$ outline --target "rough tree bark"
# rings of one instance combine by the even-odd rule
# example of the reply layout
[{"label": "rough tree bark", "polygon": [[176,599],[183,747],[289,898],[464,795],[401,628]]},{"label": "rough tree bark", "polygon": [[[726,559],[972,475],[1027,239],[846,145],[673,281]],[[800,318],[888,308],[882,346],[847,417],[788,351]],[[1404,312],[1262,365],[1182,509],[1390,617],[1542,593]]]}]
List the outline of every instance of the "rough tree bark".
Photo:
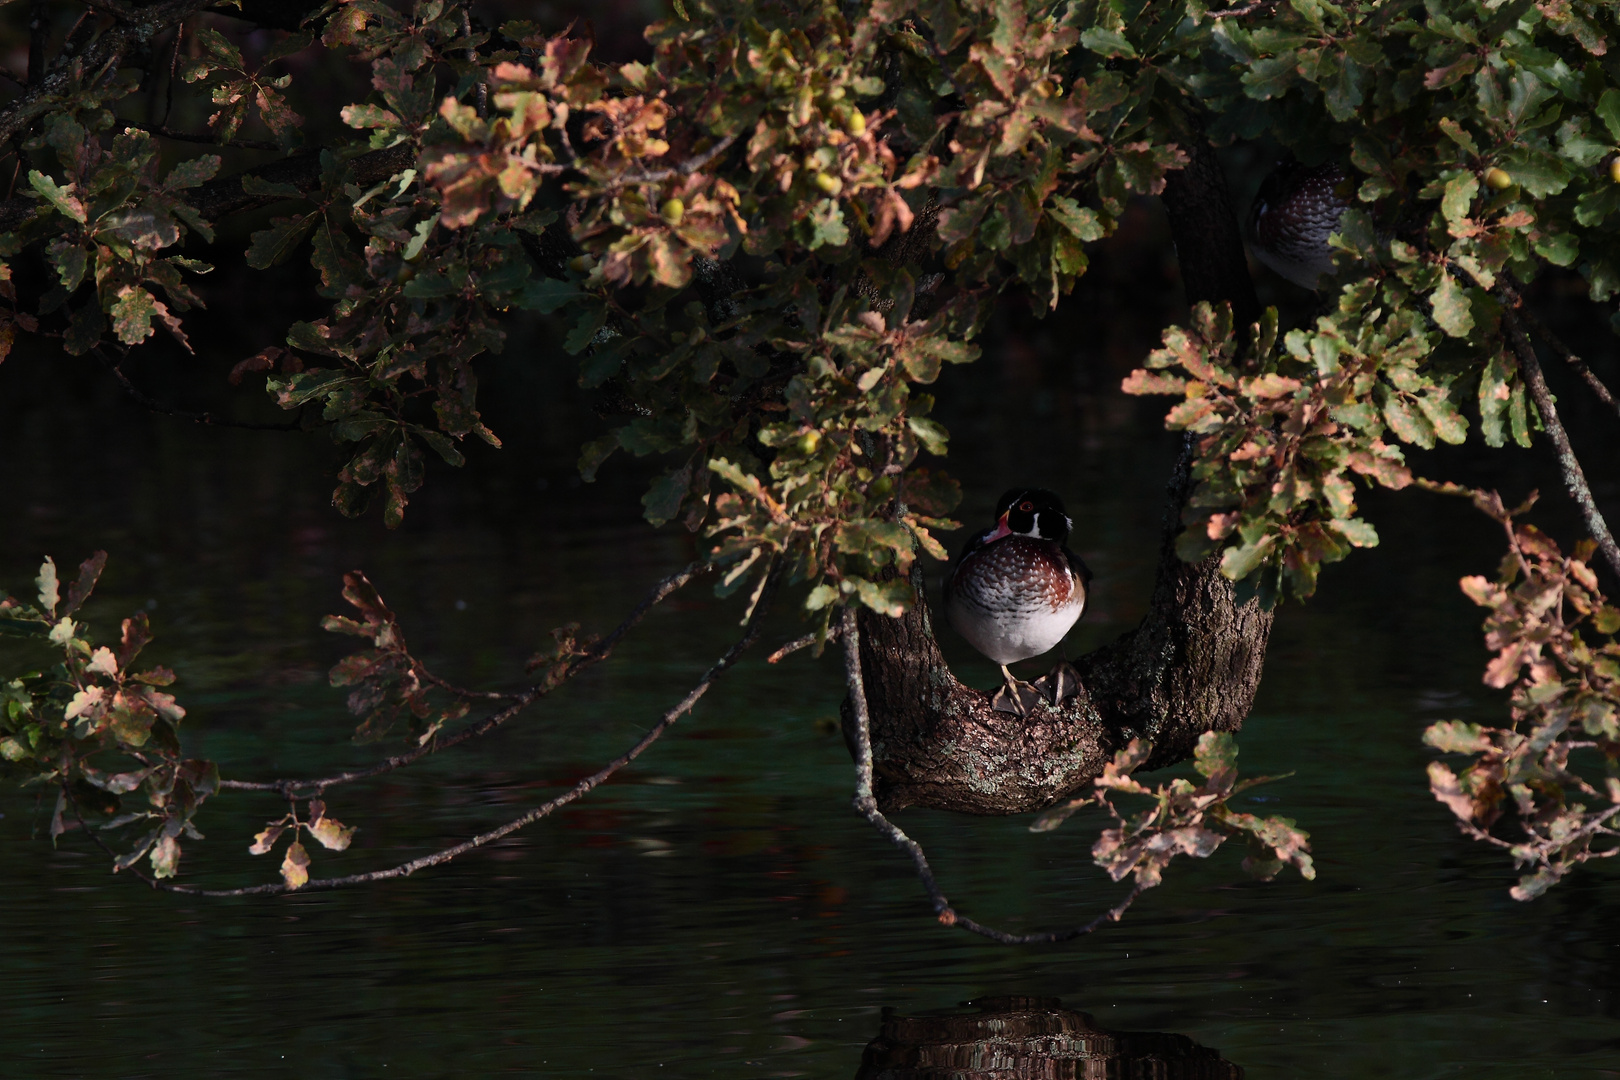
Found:
[{"label": "rough tree bark", "polygon": [[[1191,490],[1191,447],[1185,443],[1172,477],[1160,561],[1149,612],[1138,628],[1075,662],[1084,690],[1063,709],[1043,704],[1027,719],[993,711],[988,694],[957,682],[938,648],[920,573],[913,577],[917,601],[901,619],[860,612],[861,660],[870,710],[877,802],[885,812],[915,805],[992,816],[1051,807],[1089,785],[1119,748],[1138,735],[1154,741],[1153,768],[1185,759],[1205,731],[1236,731],[1246,717],[1259,683],[1272,617],[1254,601],[1242,604],[1214,558],[1189,566],[1173,552],[1182,509]],[[1229,302],[1241,327],[1251,324],[1260,311],[1219,160],[1206,142],[1195,139],[1188,167],[1169,175],[1163,195],[1189,302]]]}]

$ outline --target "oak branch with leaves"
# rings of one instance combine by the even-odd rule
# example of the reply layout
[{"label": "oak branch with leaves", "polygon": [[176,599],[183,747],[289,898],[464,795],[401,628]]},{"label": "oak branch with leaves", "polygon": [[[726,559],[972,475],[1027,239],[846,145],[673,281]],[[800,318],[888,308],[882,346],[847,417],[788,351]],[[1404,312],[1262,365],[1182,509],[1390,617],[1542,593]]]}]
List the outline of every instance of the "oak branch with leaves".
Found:
[{"label": "oak branch with leaves", "polygon": [[[1004,940],[1054,940],[1079,931],[1015,937],[972,922],[947,903],[920,849],[887,815],[910,804],[1001,815],[1145,793],[1156,808],[1116,822],[1094,851],[1112,877],[1151,886],[1172,854],[1208,855],[1227,834],[1251,838],[1256,872],[1311,868],[1305,836],[1290,822],[1235,813],[1231,738],[1253,703],[1275,603],[1312,594],[1321,567],[1379,539],[1357,510],[1358,487],[1455,489],[1412,472],[1404,448],[1468,441],[1550,445],[1607,573],[1620,557],[1541,374],[1543,355],[1568,362],[1611,408],[1613,396],[1534,312],[1541,280],[1580,281],[1596,321],[1620,290],[1620,74],[1615,6],[1590,0],[1388,0],[1373,5],[1281,0],[1224,7],[1199,0],[893,0],[848,4],[682,0],[647,32],[644,59],[612,63],[578,29],[500,20],[477,4],[364,0],[73,4],[63,0],[33,22],[29,67],[0,109],[15,181],[0,209],[0,360],[23,334],[96,356],[145,405],[122,365],[157,336],[231,363],[231,376],[349,448],[332,496],[336,511],[402,521],[430,453],[460,467],[467,438],[501,445],[478,411],[479,367],[521,312],[546,314],[611,420],[580,454],[587,481],[622,452],[663,463],[643,502],[651,525],[677,523],[702,538],[705,558],[659,583],[621,627],[598,639],[564,626],[517,690],[461,689],[428,672],[364,575],[349,574],[344,593],[361,617],[327,623],[371,643],[333,671],[369,736],[406,737],[406,749],[368,769],[319,779],[219,780],[215,764],[184,758],[166,672],[130,672],[146,623],[126,620],[118,647],[100,646],[76,618],[102,563],[90,560],[63,605],[48,561],[34,601],[5,600],[0,624],[62,651],[55,674],[5,682],[0,744],[9,771],[60,791],[53,834],[79,822],[127,868],[175,891],[210,892],[171,881],[198,805],[226,789],[272,793],[290,804],[253,842],[257,853],[288,837],[281,882],[226,893],[329,887],[407,874],[508,834],[582,795],[647,749],[754,642],[761,613],[786,597],[814,627],[798,646],[840,643],[859,811],[914,860],[940,920]],[[934,642],[918,553],[942,560],[956,483],[918,458],[948,451],[927,387],[979,355],[975,341],[1004,293],[1056,310],[1133,200],[1158,198],[1168,215],[1191,314],[1124,384],[1128,393],[1176,397],[1165,423],[1186,433],[1155,590],[1142,626],[1078,662],[1083,693],[1013,722],[953,677]],[[564,795],[465,843],[400,868],[312,877],[303,836],[341,851],[350,831],[327,814],[331,792],[493,732],[608,654],[653,603],[701,575],[748,598],[745,634],[635,745]],[[1516,561],[1497,586],[1468,580],[1502,656],[1486,681],[1515,689],[1512,728],[1431,731],[1438,749],[1480,755],[1460,777],[1437,762],[1434,790],[1474,834],[1539,867],[1514,895],[1533,895],[1601,848],[1620,815],[1614,648],[1582,637],[1615,630],[1584,545],[1568,560],[1483,493],[1475,498],[1507,528]],[[1291,326],[1258,304],[1219,154],[1260,138],[1343,177],[1316,318]],[[287,325],[282,343],[245,358],[186,330],[211,266],[186,254],[242,214],[269,207],[242,257],[253,270],[308,258],[324,313]],[[358,68],[369,76],[364,100],[333,104],[316,73]],[[1204,780],[1145,787],[1131,772],[1193,757]],[[1495,835],[1506,791],[1529,839],[1515,845]],[[1573,783],[1563,753],[1594,750],[1598,775]]]}]

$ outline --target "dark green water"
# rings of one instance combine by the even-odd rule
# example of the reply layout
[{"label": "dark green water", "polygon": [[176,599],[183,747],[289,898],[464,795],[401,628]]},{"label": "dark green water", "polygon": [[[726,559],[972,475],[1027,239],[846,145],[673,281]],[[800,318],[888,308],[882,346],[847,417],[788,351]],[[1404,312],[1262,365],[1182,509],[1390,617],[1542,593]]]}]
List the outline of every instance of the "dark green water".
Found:
[{"label": "dark green water", "polygon": [[[7,1076],[853,1076],[886,1008],[913,1015],[999,995],[1055,997],[1109,1029],[1185,1034],[1256,1077],[1620,1077],[1620,882],[1608,866],[1581,872],[1533,905],[1510,901],[1511,867],[1460,836],[1426,790],[1420,730],[1435,718],[1497,719],[1504,702],[1482,688],[1478,616],[1454,584],[1498,559],[1490,524],[1462,505],[1418,494],[1370,504],[1385,546],[1329,570],[1317,600],[1279,615],[1259,702],[1240,739],[1245,772],[1296,772],[1254,794],[1256,811],[1289,813],[1313,833],[1319,879],[1250,883],[1234,850],[1175,870],[1117,926],[1063,947],[1008,949],[936,925],[907,864],[847,808],[853,771],[840,739],[826,730],[841,697],[834,659],[747,660],[642,760],[584,801],[500,844],[405,881],[280,899],[201,901],[153,893],[120,876],[80,837],[40,838],[49,808],[11,786],[0,793],[0,1072]],[[138,412],[112,396],[93,371],[56,358],[16,359],[0,370],[0,583],[23,592],[44,553],[67,565],[104,546],[112,559],[89,618],[103,635],[134,607],[148,607],[158,636],[151,655],[177,669],[190,739],[234,777],[317,773],[379,752],[347,743],[353,722],[323,676],[344,645],[316,629],[319,616],[340,610],[340,573],[364,567],[430,663],[455,680],[508,686],[551,627],[574,619],[603,631],[691,551],[690,540],[636,522],[639,475],[622,465],[593,490],[569,484],[576,398],[514,357],[491,382],[494,419],[510,446],[462,475],[438,469],[399,532],[337,518],[326,504],[333,459],[322,438],[203,429]],[[1113,394],[1114,371],[1079,380],[1043,359],[1072,348],[1104,359],[1136,343],[1015,335],[944,397],[971,521],[1010,482],[1043,482],[1068,496],[1100,593],[1073,643],[1085,649],[1130,627],[1149,588],[1170,446],[1146,407]],[[616,655],[488,741],[330,797],[331,812],[361,829],[349,853],[314,853],[317,877],[394,864],[516,816],[628,746],[727,644],[740,612],[697,585],[655,613]],[[1014,931],[1086,921],[1122,893],[1089,863],[1094,820],[1035,836],[1024,819],[979,820],[910,811],[899,822],[926,843],[944,887],[962,912]],[[219,885],[274,880],[275,866],[245,854],[252,833],[280,810],[270,796],[230,792],[208,808],[183,877]],[[1435,475],[1552,487],[1536,454],[1428,459]],[[965,676],[991,685],[992,669],[949,639]],[[1570,538],[1568,513],[1550,499],[1544,524]],[[803,632],[790,612],[775,619],[770,642]]]}]

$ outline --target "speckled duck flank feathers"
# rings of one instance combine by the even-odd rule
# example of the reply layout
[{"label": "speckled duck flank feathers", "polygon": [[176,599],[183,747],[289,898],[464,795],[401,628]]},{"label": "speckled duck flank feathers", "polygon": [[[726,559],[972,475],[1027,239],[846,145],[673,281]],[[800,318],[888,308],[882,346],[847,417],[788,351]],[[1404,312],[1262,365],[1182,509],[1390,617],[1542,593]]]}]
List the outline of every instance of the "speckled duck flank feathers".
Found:
[{"label": "speckled duck flank feathers", "polygon": [[1258,260],[1288,280],[1308,289],[1316,289],[1321,277],[1333,271],[1333,257],[1328,242],[1349,202],[1347,177],[1336,162],[1308,168],[1295,162],[1283,162],[1263,183],[1251,210],[1252,249]]}]

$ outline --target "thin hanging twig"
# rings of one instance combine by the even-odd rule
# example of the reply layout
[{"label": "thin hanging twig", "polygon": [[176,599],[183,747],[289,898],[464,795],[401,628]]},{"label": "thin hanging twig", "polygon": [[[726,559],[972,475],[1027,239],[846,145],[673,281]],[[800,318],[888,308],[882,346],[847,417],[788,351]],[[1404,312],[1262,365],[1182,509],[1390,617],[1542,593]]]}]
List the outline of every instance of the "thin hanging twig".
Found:
[{"label": "thin hanging twig", "polygon": [[409,876],[419,870],[444,864],[467,852],[499,840],[543,818],[588,793],[638,757],[701,698],[717,678],[732,666],[755,641],[781,576],[781,562],[774,562],[766,571],[763,587],[740,639],[708,669],[693,688],[658,720],[632,747],[565,792],[501,826],[434,853],[386,869],[341,877],[312,879],[295,889],[282,882],[234,889],[204,889],[158,880],[138,871],[136,876],[154,889],[192,896],[219,898],[272,895],[338,888]]},{"label": "thin hanging twig", "polygon": [[[713,569],[714,563],[707,561],[696,561],[659,581],[619,626],[577,656],[559,673],[520,692],[501,695],[512,703],[487,717],[451,735],[434,739],[408,752],[393,756],[372,766],[319,778],[287,778],[268,781],[221,780],[220,787],[238,790],[273,791],[287,797],[302,793],[317,794],[332,786],[370,778],[401,768],[425,757],[486,734],[505,724],[539,699],[586,668],[607,658],[620,640],[643,619],[653,607],[696,577]],[[435,679],[435,685],[447,686]]]},{"label": "thin hanging twig", "polygon": [[1063,942],[1088,934],[1108,923],[1117,921],[1145,889],[1139,884],[1132,888],[1120,904],[1082,926],[1065,930],[1028,934],[1010,934],[982,924],[955,911],[938,885],[926,856],[920,845],[895,825],[879,809],[874,798],[870,719],[859,652],[859,633],[856,614],[847,606],[841,614],[840,637],[843,644],[845,673],[856,736],[856,788],[852,806],[885,837],[908,855],[932,903],[937,918],[943,925],[959,927],[1003,944],[1042,944]]},{"label": "thin hanging twig", "polygon": [[[1620,575],[1620,550],[1593,498],[1590,488],[1559,418],[1533,347],[1516,312],[1514,303],[1503,305],[1503,322],[1528,388],[1554,447],[1568,490],[1581,512],[1587,528],[1615,574]],[[1510,293],[1510,301],[1518,299]]]}]

